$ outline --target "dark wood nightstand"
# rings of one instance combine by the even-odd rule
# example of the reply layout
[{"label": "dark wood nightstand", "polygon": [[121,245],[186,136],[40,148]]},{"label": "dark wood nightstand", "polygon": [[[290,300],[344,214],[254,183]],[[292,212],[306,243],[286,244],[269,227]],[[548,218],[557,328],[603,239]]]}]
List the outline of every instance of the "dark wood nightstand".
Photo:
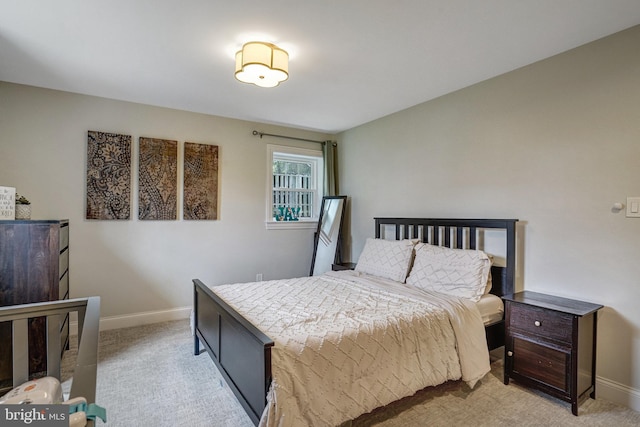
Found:
[{"label": "dark wood nightstand", "polygon": [[338,263],[332,264],[332,270],[334,271],[349,270],[354,270],[356,266],[356,263],[348,262],[341,262],[343,263]]},{"label": "dark wood nightstand", "polygon": [[504,383],[509,385],[509,380],[513,379],[522,384],[539,390],[570,403],[573,415],[578,415],[578,404],[589,396],[595,398],[597,312],[604,306],[595,304],[533,292],[525,291],[511,295],[503,296],[505,303],[505,362]]}]

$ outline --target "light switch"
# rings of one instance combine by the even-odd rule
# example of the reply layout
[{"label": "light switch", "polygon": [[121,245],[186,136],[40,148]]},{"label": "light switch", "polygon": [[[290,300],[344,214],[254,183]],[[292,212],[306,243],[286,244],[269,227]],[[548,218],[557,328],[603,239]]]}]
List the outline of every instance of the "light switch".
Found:
[{"label": "light switch", "polygon": [[636,217],[640,218],[640,197],[627,197],[627,201],[626,206],[627,206],[626,213],[626,217]]}]

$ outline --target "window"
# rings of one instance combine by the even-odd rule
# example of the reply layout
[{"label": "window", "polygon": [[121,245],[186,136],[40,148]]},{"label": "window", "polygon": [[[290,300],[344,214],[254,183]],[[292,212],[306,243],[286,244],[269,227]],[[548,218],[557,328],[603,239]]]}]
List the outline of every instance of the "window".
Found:
[{"label": "window", "polygon": [[285,146],[268,145],[267,190],[267,202],[266,223],[268,229],[283,228],[316,228],[322,196],[323,178],[323,162],[322,151],[305,149]]}]

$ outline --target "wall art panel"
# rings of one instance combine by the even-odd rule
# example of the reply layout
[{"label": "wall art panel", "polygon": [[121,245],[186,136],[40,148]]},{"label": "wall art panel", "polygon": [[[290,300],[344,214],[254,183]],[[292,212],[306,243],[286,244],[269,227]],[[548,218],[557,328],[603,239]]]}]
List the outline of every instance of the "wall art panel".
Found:
[{"label": "wall art panel", "polygon": [[184,187],[183,218],[186,220],[217,220],[218,179],[218,146],[212,145],[185,142],[184,153]]},{"label": "wall art panel", "polygon": [[119,134],[94,131],[88,131],[87,152],[86,199],[86,219],[109,220],[128,220],[130,216],[131,170],[131,136]]},{"label": "wall art panel", "polygon": [[138,197],[139,201],[138,210],[138,216],[140,220],[177,220],[177,141],[139,137],[139,156]]}]

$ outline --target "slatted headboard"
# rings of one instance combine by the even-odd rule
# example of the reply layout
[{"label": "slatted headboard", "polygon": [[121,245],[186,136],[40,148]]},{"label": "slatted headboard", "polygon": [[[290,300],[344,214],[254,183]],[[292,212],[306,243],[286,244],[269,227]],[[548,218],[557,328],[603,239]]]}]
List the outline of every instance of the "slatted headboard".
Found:
[{"label": "slatted headboard", "polygon": [[[516,250],[516,227],[517,219],[456,219],[434,218],[384,218],[376,217],[375,222],[375,238],[408,239],[419,239],[423,242],[452,248],[469,249],[485,249],[480,246],[480,231],[485,230],[497,229],[506,231],[505,266],[492,266],[492,286],[491,293],[500,296],[511,294],[515,292]],[[504,345],[504,322],[487,327],[487,339],[490,350]],[[389,227],[395,230],[395,236],[385,235]]]}]

